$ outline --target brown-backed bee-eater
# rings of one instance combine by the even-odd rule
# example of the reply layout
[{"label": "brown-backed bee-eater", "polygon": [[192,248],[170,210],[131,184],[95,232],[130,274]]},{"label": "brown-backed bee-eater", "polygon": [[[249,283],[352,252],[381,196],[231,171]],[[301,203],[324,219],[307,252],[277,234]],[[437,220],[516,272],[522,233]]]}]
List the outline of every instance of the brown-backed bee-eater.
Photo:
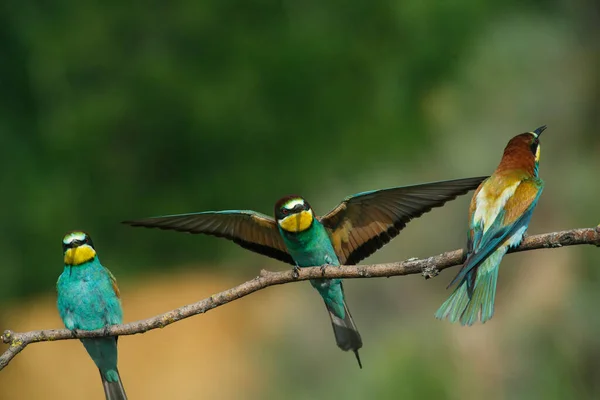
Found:
[{"label": "brown-backed bee-eater", "polygon": [[470,205],[466,261],[457,275],[449,286],[459,283],[450,297],[444,302],[435,315],[438,319],[446,318],[452,322],[460,321],[462,325],[473,325],[479,318],[483,324],[493,316],[497,280],[500,262],[508,249],[519,245],[527,229],[534,209],[542,192],[545,183],[537,176],[540,157],[540,136],[547,126],[542,126],[534,131],[521,134],[511,139],[505,149],[500,163],[495,172],[479,186],[475,192]]},{"label": "brown-backed bee-eater", "polygon": [[[478,177],[365,192],[349,197],[323,217],[316,217],[309,203],[300,196],[287,196],[276,202],[274,209],[275,219],[254,211],[238,210],[207,212],[157,217],[123,222],[130,225],[212,235],[228,239],[247,249],[293,265],[296,273],[299,267],[355,264],[372,254],[387,243],[400,232],[411,219],[419,217],[424,213],[476,188],[486,177]],[[362,346],[362,340],[345,302],[343,286],[341,279],[311,279],[312,286],[319,292],[325,303],[332,323],[337,345],[344,351],[353,350],[361,367],[358,351]]]}]

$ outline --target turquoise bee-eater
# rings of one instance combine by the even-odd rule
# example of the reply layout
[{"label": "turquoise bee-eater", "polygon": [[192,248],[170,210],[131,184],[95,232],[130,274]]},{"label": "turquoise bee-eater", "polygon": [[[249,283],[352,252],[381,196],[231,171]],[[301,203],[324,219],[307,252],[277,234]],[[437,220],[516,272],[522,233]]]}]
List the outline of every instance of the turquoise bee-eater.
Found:
[{"label": "turquoise bee-eater", "polygon": [[[260,213],[248,210],[233,210],[164,216],[123,222],[130,225],[212,235],[228,239],[247,249],[293,265],[296,272],[298,267],[352,265],[367,257],[387,243],[403,229],[408,221],[465,193],[476,188],[485,177],[478,177],[364,192],[349,197],[323,217],[316,217],[309,203],[299,195],[287,196],[276,202],[274,211],[275,219]],[[362,369],[358,351],[362,346],[362,340],[346,304],[341,279],[320,279],[311,281],[312,286],[317,290],[325,302],[332,324],[337,344],[344,351],[353,350]]]},{"label": "turquoise bee-eater", "polygon": [[[83,330],[93,330],[106,328],[112,325],[122,323],[122,311],[119,291],[116,280],[112,273],[100,263],[90,236],[83,232],[76,231],[67,234],[63,240],[64,270],[58,279],[57,286],[58,297],[57,304],[60,316],[66,328],[72,331]],[[99,370],[107,400],[122,400],[127,398],[120,377],[117,367],[117,337],[81,339],[82,343]]]},{"label": "turquoise bee-eater", "polygon": [[503,257],[510,248],[519,245],[528,227],[532,214],[544,187],[544,183],[538,176],[538,171],[540,156],[540,136],[547,126],[543,126],[531,132],[523,133],[512,138],[506,146],[500,163],[495,172],[478,187],[474,194],[470,205],[466,260],[461,269],[449,286],[459,283],[450,297],[444,302],[435,315],[438,319],[447,319],[452,322],[460,321],[462,325],[472,325],[479,319],[483,323],[491,319],[494,313],[494,305],[499,266]]}]

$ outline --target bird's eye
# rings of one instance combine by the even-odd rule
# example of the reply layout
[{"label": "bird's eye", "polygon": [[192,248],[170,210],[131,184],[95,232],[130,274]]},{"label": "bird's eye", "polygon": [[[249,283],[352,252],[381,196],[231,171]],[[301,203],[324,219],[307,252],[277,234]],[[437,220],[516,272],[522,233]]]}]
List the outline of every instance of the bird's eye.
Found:
[{"label": "bird's eye", "polygon": [[284,206],[281,210],[281,211],[283,215],[287,215],[289,212],[290,211],[286,208]]}]

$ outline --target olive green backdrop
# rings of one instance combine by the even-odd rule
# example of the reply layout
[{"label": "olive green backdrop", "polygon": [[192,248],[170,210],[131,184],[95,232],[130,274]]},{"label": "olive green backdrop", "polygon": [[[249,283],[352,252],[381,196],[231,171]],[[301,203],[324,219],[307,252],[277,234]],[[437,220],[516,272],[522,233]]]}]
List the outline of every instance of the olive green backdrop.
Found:
[{"label": "olive green backdrop", "polygon": [[[260,268],[288,268],[213,238],[130,228],[118,223],[122,220],[163,214],[222,209],[255,209],[270,215],[275,200],[288,193],[302,194],[322,215],[349,194],[376,188],[492,173],[510,136],[548,124],[543,140],[540,173],[547,185],[531,224],[532,233],[598,225],[600,132],[600,10],[594,1],[372,1],[237,1],[113,2],[60,0],[51,2],[4,0],[0,8],[0,302],[5,308],[51,293],[62,266],[60,241],[66,230],[83,229],[91,234],[103,262],[127,285],[163,274],[178,274],[190,268],[236,277],[240,282],[256,275]],[[592,247],[535,252],[506,258],[499,282],[497,317],[481,328],[463,329],[433,320],[433,312],[449,293],[444,288],[454,271],[427,282],[417,277],[348,282],[348,299],[365,340],[365,371],[356,371],[350,356],[336,351],[322,307],[306,286],[298,289],[298,308],[289,308],[290,317],[299,312],[315,326],[305,330],[300,320],[287,327],[292,332],[269,344],[278,373],[271,374],[272,387],[255,397],[292,398],[478,398],[484,392],[491,398],[594,398],[600,385],[599,253]],[[411,223],[398,239],[366,262],[432,255],[464,245],[467,197]],[[516,358],[501,365],[486,354],[501,354],[509,348]],[[455,353],[463,345],[466,354],[484,354],[482,364]],[[501,328],[503,342],[479,342]],[[538,313],[534,300],[544,297],[552,304]],[[529,305],[531,311],[513,319],[500,319]],[[307,346],[318,346],[320,357],[304,355]],[[469,374],[487,370],[487,384]],[[448,335],[476,338],[460,345]],[[324,358],[327,369],[313,369]],[[286,297],[286,288],[278,288],[277,296]],[[315,337],[303,342],[307,331]]]}]

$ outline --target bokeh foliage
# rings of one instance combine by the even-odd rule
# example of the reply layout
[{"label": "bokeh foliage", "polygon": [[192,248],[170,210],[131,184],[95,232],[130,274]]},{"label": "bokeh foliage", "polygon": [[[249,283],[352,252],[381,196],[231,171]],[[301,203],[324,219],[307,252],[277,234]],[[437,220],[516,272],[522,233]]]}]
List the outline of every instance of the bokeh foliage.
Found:
[{"label": "bokeh foliage", "polygon": [[[391,1],[242,1],[110,2],[61,0],[52,2],[5,0],[0,5],[0,216],[4,229],[0,230],[0,304],[50,291],[61,270],[61,236],[70,229],[84,229],[92,235],[103,260],[122,281],[134,281],[153,273],[181,270],[192,261],[249,276],[268,262],[216,239],[128,228],[119,224],[119,220],[163,214],[231,208],[255,209],[268,214],[278,197],[293,192],[306,196],[324,212],[347,194],[378,187],[490,173],[508,136],[548,123],[541,173],[548,184],[533,222],[546,230],[598,224],[597,214],[600,105],[600,22],[598,5],[591,1]],[[373,318],[371,340],[373,350],[368,364],[382,366],[339,392],[352,365],[345,365],[320,385],[308,386],[291,376],[273,389],[273,398],[280,398],[284,387],[293,391],[291,398],[337,397],[364,398],[373,393],[377,398],[474,398],[495,385],[476,382],[469,395],[457,384],[464,364],[451,373],[439,366],[452,352],[438,344],[424,354],[413,348],[426,349],[442,335],[422,338],[418,330],[431,326],[397,311],[415,296],[426,296],[403,283],[351,283],[355,294],[351,303],[363,319],[375,307],[395,317],[389,325]],[[587,252],[576,258],[573,297],[556,324],[544,321],[525,336],[511,339],[503,336],[500,346],[529,349],[530,363],[523,367],[522,379],[505,378],[497,398],[584,398],[597,390],[600,319],[590,318],[598,301],[598,255]],[[438,232],[416,227],[402,256],[425,255],[462,244],[464,217],[443,213],[445,219],[427,219]],[[280,364],[316,380],[324,373],[308,361],[300,348],[277,349]],[[576,327],[565,336],[579,339],[573,350],[556,330],[563,324]],[[408,324],[415,329],[403,332],[402,346],[388,352],[399,340],[392,335]],[[459,227],[456,241],[446,240],[448,227]],[[434,310],[440,298],[436,297],[426,306]]]},{"label": "bokeh foliage", "polygon": [[227,208],[257,208],[269,213],[276,198],[289,192],[307,193],[324,178],[351,179],[358,171],[384,159],[397,166],[407,165],[433,138],[422,108],[423,97],[440,82],[452,76],[465,47],[491,17],[529,5],[521,2],[476,2],[465,0],[444,4],[425,2],[260,2],[230,1],[158,3],[80,2],[65,0],[51,3],[4,1],[0,18],[0,42],[3,50],[0,125],[3,140],[2,219],[6,227],[0,241],[4,272],[10,276],[0,291],[4,299],[45,289],[49,278],[58,272],[48,265],[60,263],[59,240],[64,231],[77,228],[89,231],[103,249],[127,266],[125,273],[186,260],[192,256],[211,258],[221,246],[174,236],[131,232],[116,223],[123,219],[168,213]]}]

